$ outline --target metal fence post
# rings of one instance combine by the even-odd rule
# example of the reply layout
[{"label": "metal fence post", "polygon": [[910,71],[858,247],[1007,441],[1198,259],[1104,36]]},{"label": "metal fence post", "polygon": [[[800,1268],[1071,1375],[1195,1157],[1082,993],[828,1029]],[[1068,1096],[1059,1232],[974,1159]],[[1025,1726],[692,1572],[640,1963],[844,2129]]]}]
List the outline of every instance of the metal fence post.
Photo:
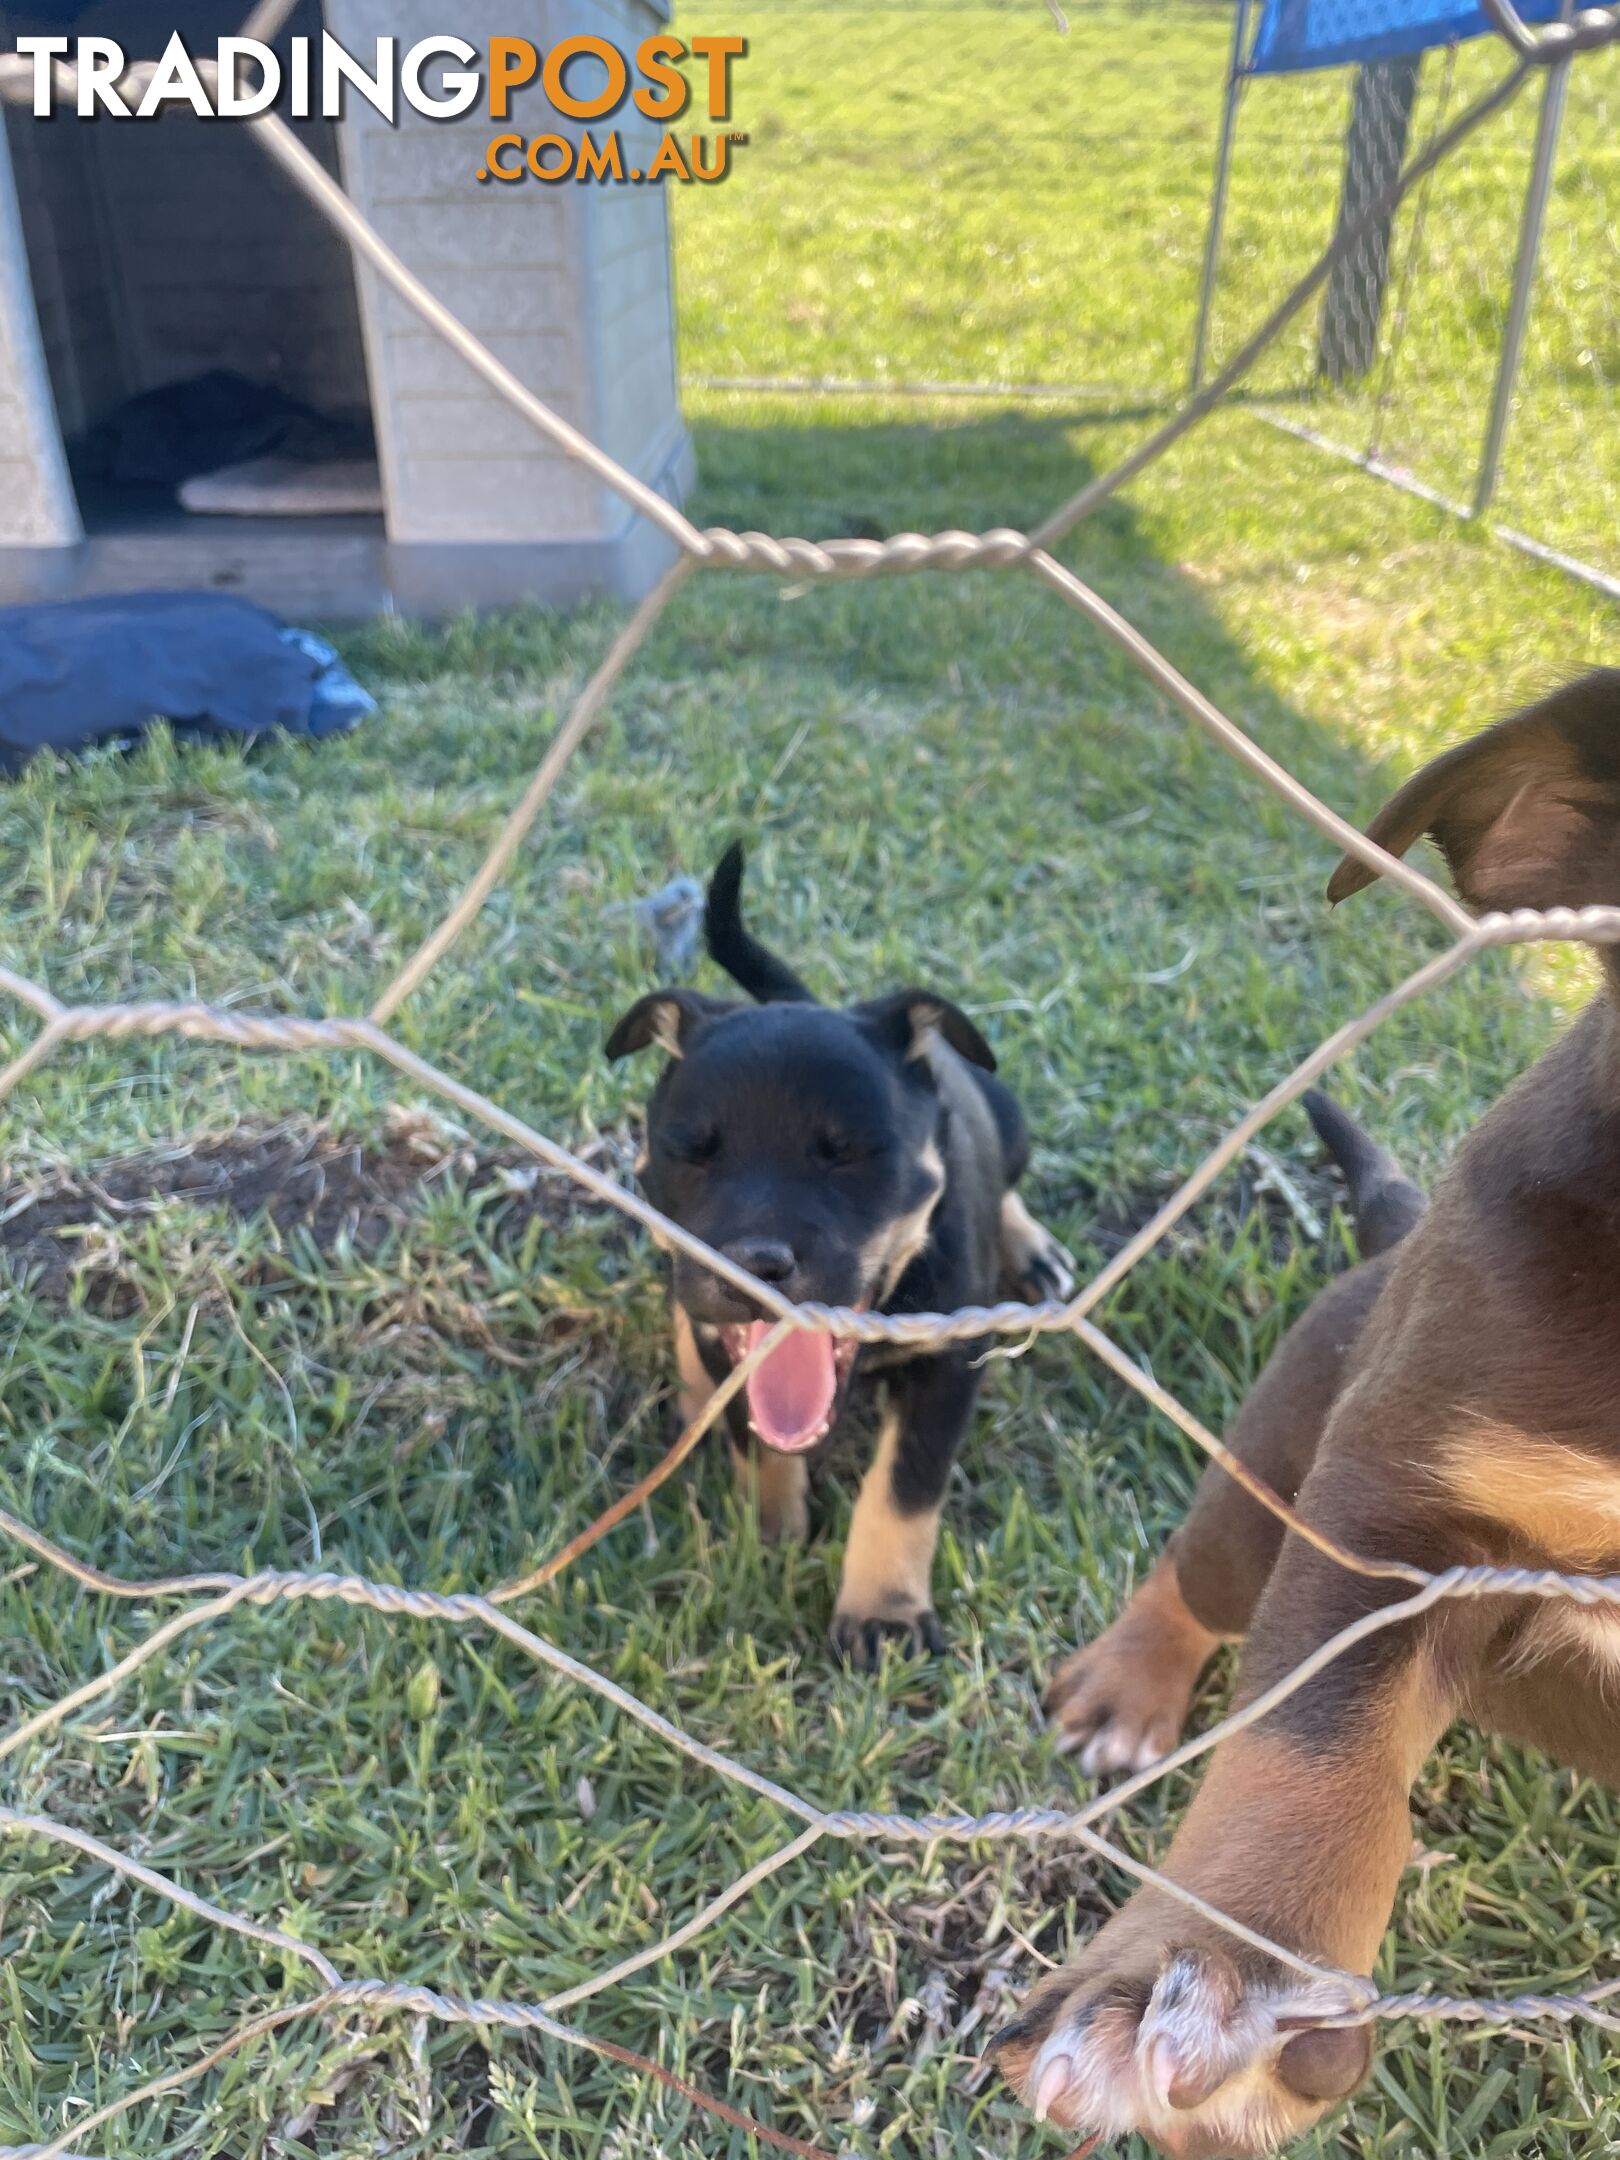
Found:
[{"label": "metal fence post", "polygon": [[1521,359],[1568,90],[1570,58],[1569,54],[1550,64],[1538,121],[1530,179],[1523,209],[1512,292],[1472,507],[1474,517],[1482,516],[1495,494]]},{"label": "metal fence post", "polygon": [[1251,0],[1236,0],[1232,43],[1204,255],[1189,386],[1196,393],[1202,381],[1215,285],[1218,273],[1238,104],[1241,95]]}]

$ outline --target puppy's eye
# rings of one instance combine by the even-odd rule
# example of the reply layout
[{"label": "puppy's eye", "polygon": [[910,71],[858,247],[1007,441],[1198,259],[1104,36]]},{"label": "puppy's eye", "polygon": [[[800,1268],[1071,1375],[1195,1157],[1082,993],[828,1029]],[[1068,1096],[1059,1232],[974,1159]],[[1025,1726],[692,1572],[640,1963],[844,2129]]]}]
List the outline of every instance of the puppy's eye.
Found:
[{"label": "puppy's eye", "polygon": [[813,1137],[810,1144],[811,1159],[818,1167],[827,1168],[845,1167],[862,1160],[869,1151],[850,1135],[824,1130]]},{"label": "puppy's eye", "polygon": [[712,1163],[720,1153],[721,1137],[717,1128],[675,1128],[664,1136],[664,1150],[678,1161],[699,1167]]}]

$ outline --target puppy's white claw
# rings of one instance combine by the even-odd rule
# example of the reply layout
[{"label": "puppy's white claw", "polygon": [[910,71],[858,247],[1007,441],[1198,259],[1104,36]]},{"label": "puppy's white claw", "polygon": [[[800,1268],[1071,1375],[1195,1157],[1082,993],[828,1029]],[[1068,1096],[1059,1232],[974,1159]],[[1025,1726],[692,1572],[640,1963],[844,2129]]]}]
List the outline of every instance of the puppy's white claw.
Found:
[{"label": "puppy's white claw", "polygon": [[1181,2079],[1181,2065],[1173,2042],[1168,2035],[1162,2033],[1150,2039],[1143,2053],[1143,2073],[1149,2093],[1161,2109],[1175,2105],[1173,2094]]},{"label": "puppy's white claw", "polygon": [[1058,2052],[1051,2055],[1042,2068],[1032,2101],[1032,2112],[1037,2122],[1046,2120],[1051,2110],[1069,2089],[1074,2077],[1074,2059],[1068,2052]]},{"label": "puppy's white claw", "polygon": [[1109,1730],[1106,1726],[1102,1731],[1094,1735],[1084,1744],[1079,1765],[1082,1774],[1088,1777],[1097,1777],[1116,1766],[1110,1738]]},{"label": "puppy's white claw", "polygon": [[1236,1971],[1222,1955],[1196,1956],[1183,1953],[1168,1961],[1154,1988],[1138,2037],[1138,2058],[1147,2086],[1161,2107],[1185,2113],[1201,2106],[1248,2060],[1253,2060],[1268,2034],[1271,2015],[1270,1998],[1245,2012],[1243,1990]]},{"label": "puppy's white claw", "polygon": [[1071,1741],[1066,1748],[1060,1740],[1059,1751],[1066,1753],[1077,1747],[1081,1750],[1080,1769],[1085,1776],[1096,1777],[1117,1771],[1137,1772],[1157,1761],[1164,1751],[1152,1734],[1138,1735],[1117,1721],[1111,1720],[1086,1739]]}]

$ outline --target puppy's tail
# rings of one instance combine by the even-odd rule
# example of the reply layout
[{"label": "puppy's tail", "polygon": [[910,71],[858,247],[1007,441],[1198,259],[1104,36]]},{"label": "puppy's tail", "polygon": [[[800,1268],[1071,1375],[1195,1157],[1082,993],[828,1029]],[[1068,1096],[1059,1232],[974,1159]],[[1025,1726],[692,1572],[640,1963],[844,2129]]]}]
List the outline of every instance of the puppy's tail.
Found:
[{"label": "puppy's tail", "polygon": [[1392,1249],[1410,1232],[1426,1209],[1426,1198],[1385,1151],[1341,1107],[1319,1091],[1309,1090],[1301,1100],[1313,1127],[1346,1179],[1360,1254],[1365,1260]]},{"label": "puppy's tail", "polygon": [[704,921],[705,942],[711,958],[758,1002],[816,1002],[811,991],[788,965],[759,943],[744,926],[739,899],[746,855],[740,841],[732,843],[713,872],[706,897]]}]

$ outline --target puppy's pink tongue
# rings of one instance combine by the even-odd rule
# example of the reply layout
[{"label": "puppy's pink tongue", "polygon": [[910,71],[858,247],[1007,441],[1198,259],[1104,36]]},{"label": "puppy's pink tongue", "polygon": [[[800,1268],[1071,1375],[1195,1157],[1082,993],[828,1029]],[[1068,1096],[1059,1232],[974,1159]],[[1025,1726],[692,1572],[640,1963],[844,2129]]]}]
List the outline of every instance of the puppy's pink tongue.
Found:
[{"label": "puppy's pink tongue", "polygon": [[[753,1373],[745,1385],[753,1429],[770,1446],[785,1453],[802,1450],[819,1439],[832,1413],[838,1385],[833,1340],[829,1335],[801,1331],[790,1332]],[[752,1353],[774,1324],[758,1320],[747,1329],[746,1349]]]}]

